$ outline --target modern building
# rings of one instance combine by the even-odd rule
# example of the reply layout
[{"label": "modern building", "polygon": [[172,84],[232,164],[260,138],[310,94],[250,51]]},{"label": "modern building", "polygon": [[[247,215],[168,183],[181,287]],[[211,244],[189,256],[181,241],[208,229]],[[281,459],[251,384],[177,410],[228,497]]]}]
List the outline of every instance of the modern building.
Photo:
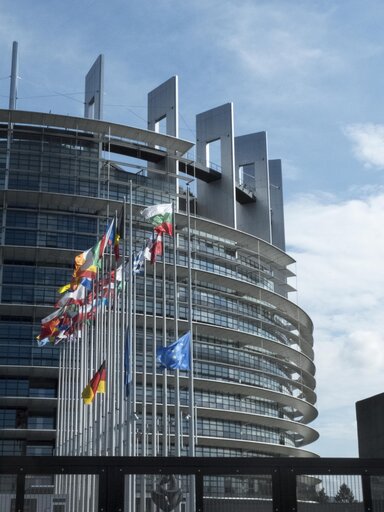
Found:
[{"label": "modern building", "polygon": [[359,457],[366,458],[384,458],[384,393],[379,394],[356,402],[356,411]]},{"label": "modern building", "polygon": [[[0,295],[0,455],[92,454],[109,455],[193,454],[207,456],[270,456],[311,457],[316,455],[306,448],[319,434],[309,425],[317,416],[313,354],[313,325],[308,315],[290,299],[293,258],[285,251],[281,161],[269,159],[266,132],[235,136],[233,104],[227,104],[196,115],[196,144],[178,138],[178,79],[173,77],[148,94],[148,130],[102,120],[103,60],[101,55],[86,76],[85,118],[16,110],[15,80],[11,84],[10,109],[0,109],[0,180],[2,208]],[[89,445],[97,437],[79,440],[81,424],[98,414],[113,419],[113,427],[106,427],[105,436],[115,436],[107,428],[116,429],[130,400],[121,389],[123,346],[115,339],[114,356],[121,374],[108,372],[107,395],[94,399],[94,408],[82,413],[81,391],[98,365],[94,354],[86,353],[91,373],[85,374],[73,362],[84,356],[85,334],[77,340],[39,347],[37,343],[41,320],[52,312],[58,297],[57,288],[70,280],[75,255],[95,245],[111,219],[125,208],[126,233],[122,243],[124,254],[138,254],[152,229],[139,213],[146,206],[172,202],[175,212],[175,236],[164,238],[164,254],[154,265],[147,262],[145,276],[137,275],[124,285],[130,290],[130,333],[134,346],[134,421],[128,438]],[[167,345],[191,327],[193,343],[193,372],[152,371],[156,343]],[[77,372],[70,382],[59,370],[60,364]],[[111,343],[111,330],[106,330],[104,347]],[[219,162],[210,163],[210,150],[216,152]],[[67,407],[77,401],[69,416]],[[121,340],[125,329],[118,327]]]}]

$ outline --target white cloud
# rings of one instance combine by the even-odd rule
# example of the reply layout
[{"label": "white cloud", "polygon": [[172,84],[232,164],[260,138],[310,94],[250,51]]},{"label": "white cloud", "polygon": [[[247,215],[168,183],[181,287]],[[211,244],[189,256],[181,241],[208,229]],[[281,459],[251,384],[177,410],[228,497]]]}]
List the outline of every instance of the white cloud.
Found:
[{"label": "white cloud", "polygon": [[237,2],[219,15],[220,19],[213,30],[221,35],[216,39],[217,43],[222,46],[246,68],[247,72],[264,79],[284,76],[284,86],[291,80],[298,82],[299,77],[321,69],[339,69],[343,64],[333,47],[327,44],[327,23],[332,11],[324,9],[318,10],[297,5],[280,3],[273,6],[250,2],[244,2],[240,4]]},{"label": "white cloud", "polygon": [[[349,451],[344,456],[354,456],[357,451],[355,420],[355,402],[384,391],[384,330],[382,316],[384,304],[384,274],[382,270],[384,258],[384,191],[380,190],[374,194],[342,202],[331,196],[305,196],[287,204],[286,210],[288,250],[297,260],[299,303],[308,313],[314,321],[315,352],[317,371],[318,408],[320,415],[318,426],[320,434],[329,446],[334,446],[335,441],[349,424],[350,440],[346,439],[345,449]],[[343,418],[338,418],[339,410],[344,411]]]},{"label": "white cloud", "polygon": [[356,157],[363,162],[366,167],[375,167],[380,169],[384,169],[384,125],[368,123],[363,124],[351,124],[345,127],[344,132],[350,138],[354,144],[353,150]]}]

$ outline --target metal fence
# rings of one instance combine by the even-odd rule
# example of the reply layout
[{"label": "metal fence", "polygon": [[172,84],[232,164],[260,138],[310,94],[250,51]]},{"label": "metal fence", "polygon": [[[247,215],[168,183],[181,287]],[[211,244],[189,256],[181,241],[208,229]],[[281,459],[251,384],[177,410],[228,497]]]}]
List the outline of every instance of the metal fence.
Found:
[{"label": "metal fence", "polygon": [[384,512],[384,459],[288,458],[263,458],[247,457],[241,458],[159,457],[0,457],[0,512],[7,512],[148,512],[166,511],[221,512],[350,512],[370,511]]}]

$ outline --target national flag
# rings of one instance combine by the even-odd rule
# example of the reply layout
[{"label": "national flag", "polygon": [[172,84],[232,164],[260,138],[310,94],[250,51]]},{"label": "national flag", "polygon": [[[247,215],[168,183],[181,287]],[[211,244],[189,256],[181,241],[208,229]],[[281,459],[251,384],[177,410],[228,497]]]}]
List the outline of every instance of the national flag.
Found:
[{"label": "national flag", "polygon": [[153,245],[153,240],[150,238],[149,237],[146,241],[146,245],[143,251],[144,260],[151,261],[152,258],[151,253],[151,249]]},{"label": "national flag", "polygon": [[176,341],[165,347],[158,347],[156,351],[156,360],[160,365],[161,368],[166,368],[172,370],[178,369],[183,370],[190,370],[190,361],[191,355],[190,351],[191,339],[191,333],[188,331]]},{"label": "national flag", "polygon": [[40,346],[40,348],[48,344],[48,343],[52,343],[54,342],[54,338],[52,337],[47,337],[43,339],[38,339],[37,342],[39,348]]},{"label": "national flag", "polygon": [[59,318],[55,318],[45,323],[41,324],[41,329],[40,333],[37,337],[38,340],[42,340],[48,337],[51,337],[56,335],[59,331],[59,325],[61,321],[61,319]]},{"label": "national flag", "polygon": [[172,203],[163,204],[155,205],[148,207],[141,211],[142,216],[149,222],[154,226],[154,230],[158,233],[166,233],[171,236],[173,236],[173,229],[172,218],[173,210]]},{"label": "national flag", "polygon": [[145,260],[144,249],[143,249],[138,252],[133,259],[133,265],[132,272],[135,274],[139,275],[143,275],[144,273]]},{"label": "national flag", "polygon": [[85,287],[80,284],[74,291],[70,291],[66,293],[59,299],[55,305],[56,309],[64,306],[68,304],[83,304],[85,300],[87,291]]},{"label": "national flag", "polygon": [[128,397],[130,393],[130,387],[132,380],[132,370],[130,362],[130,340],[128,330],[127,328],[125,339],[124,350],[124,380],[125,396]]},{"label": "national flag", "polygon": [[41,320],[41,324],[45,324],[56,318],[61,316],[64,312],[64,307],[62,307],[56,310],[52,313]]},{"label": "national flag", "polygon": [[71,282],[71,285],[75,284],[76,285],[82,280],[80,278],[95,279],[97,275],[97,271],[100,265],[99,261],[100,259],[100,249],[102,241],[101,239],[96,245],[80,254],[75,257],[75,261],[73,274],[73,278]]},{"label": "national flag", "polygon": [[97,392],[98,393],[105,393],[106,379],[106,373],[105,360],[102,364],[93,377],[84,389],[81,395],[84,403],[88,405],[91,404]]},{"label": "national flag", "polygon": [[117,261],[120,258],[119,241],[124,238],[125,225],[124,208],[122,208],[119,215],[114,235],[114,253]]},{"label": "national flag", "polygon": [[84,278],[81,279],[80,284],[89,291],[92,291],[93,287],[93,283],[92,279],[84,277]]},{"label": "national flag", "polygon": [[126,282],[128,280],[129,270],[129,263],[126,263],[123,269],[123,264],[121,264],[116,268],[115,275],[115,279],[118,284],[117,285],[119,291],[121,288],[121,283],[123,280],[123,271],[124,273]]},{"label": "national flag", "polygon": [[152,245],[150,248],[150,260],[153,265],[156,261],[157,256],[161,256],[163,253],[163,249],[162,234],[160,233],[154,233],[155,237],[154,242],[153,240]]},{"label": "national flag", "polygon": [[114,242],[115,234],[115,219],[112,219],[109,224],[104,235],[103,236],[100,242],[98,258],[101,259],[103,256],[107,244],[110,245]]},{"label": "national flag", "polygon": [[66,284],[60,287],[57,291],[61,294],[67,291],[71,288],[71,283],[67,283],[69,284]]}]

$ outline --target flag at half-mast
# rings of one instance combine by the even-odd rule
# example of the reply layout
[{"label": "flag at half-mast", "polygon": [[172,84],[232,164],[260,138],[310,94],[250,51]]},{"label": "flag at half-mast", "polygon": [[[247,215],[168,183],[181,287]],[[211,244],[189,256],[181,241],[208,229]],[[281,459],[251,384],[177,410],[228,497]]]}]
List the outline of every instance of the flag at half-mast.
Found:
[{"label": "flag at half-mast", "polygon": [[156,351],[156,361],[160,366],[161,368],[165,368],[171,370],[179,369],[182,370],[190,370],[191,366],[191,333],[188,331],[176,341],[167,346],[158,347]]},{"label": "flag at half-mast", "polygon": [[173,237],[173,210],[172,203],[161,204],[155,205],[148,207],[141,211],[141,213],[145,220],[146,220],[152,224],[155,232],[159,233],[165,233]]},{"label": "flag at half-mast", "polygon": [[106,363],[104,360],[102,364],[90,381],[84,389],[81,395],[84,403],[88,405],[92,403],[96,393],[105,393],[106,381]]}]

